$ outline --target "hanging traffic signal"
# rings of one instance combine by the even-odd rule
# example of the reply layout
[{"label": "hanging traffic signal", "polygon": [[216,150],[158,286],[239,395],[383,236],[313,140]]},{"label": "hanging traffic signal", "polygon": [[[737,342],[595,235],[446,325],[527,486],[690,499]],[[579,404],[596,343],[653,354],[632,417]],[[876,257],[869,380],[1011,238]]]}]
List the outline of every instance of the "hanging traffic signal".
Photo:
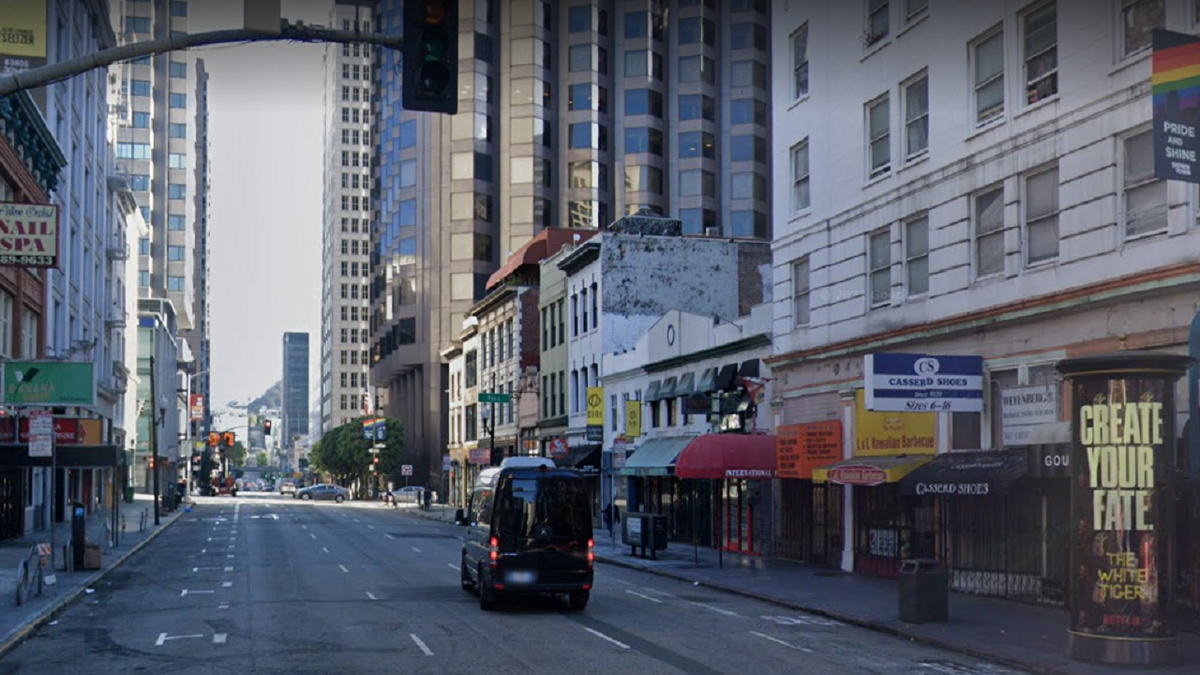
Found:
[{"label": "hanging traffic signal", "polygon": [[409,0],[404,3],[402,80],[403,108],[408,110],[456,114],[458,95],[458,0]]},{"label": "hanging traffic signal", "polygon": [[272,428],[272,424],[271,420],[264,420],[263,425],[264,435],[271,435]]},{"label": "hanging traffic signal", "polygon": [[225,432],[222,439],[223,443],[226,447],[233,448],[235,445],[235,437],[234,433],[230,432]]},{"label": "hanging traffic signal", "polygon": [[207,444],[211,447],[215,447],[219,445],[220,441],[220,434],[216,432],[209,432],[207,440]]}]

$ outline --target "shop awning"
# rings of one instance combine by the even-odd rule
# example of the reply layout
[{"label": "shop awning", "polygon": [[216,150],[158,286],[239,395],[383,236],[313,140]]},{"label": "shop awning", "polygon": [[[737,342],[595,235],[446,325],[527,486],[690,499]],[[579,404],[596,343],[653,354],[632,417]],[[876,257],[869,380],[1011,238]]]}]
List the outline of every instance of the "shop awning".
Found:
[{"label": "shop awning", "polygon": [[705,368],[700,378],[696,385],[694,393],[707,394],[716,390],[715,383],[717,368]]},{"label": "shop awning", "polygon": [[995,451],[946,453],[936,456],[932,461],[914,471],[899,482],[900,494],[907,496],[940,495],[989,496],[1004,495],[1015,480],[1026,474],[1028,465],[1026,451]]},{"label": "shop awning", "polygon": [[673,376],[664,380],[658,395],[660,399],[671,399],[677,397],[676,388],[677,378]]},{"label": "shop awning", "polygon": [[631,476],[666,476],[673,475],[677,458],[685,447],[696,437],[692,436],[677,436],[651,439],[646,441],[629,456],[620,475]]},{"label": "shop awning", "polygon": [[760,363],[759,359],[751,359],[740,364],[737,374],[738,377],[751,377],[755,378],[759,377],[760,371]]},{"label": "shop awning", "polygon": [[691,395],[695,390],[695,373],[691,372],[681,375],[675,390],[675,396],[681,397]]},{"label": "shop awning", "polygon": [[705,434],[695,438],[683,450],[676,461],[675,474],[678,478],[695,479],[769,479],[777,476],[775,435],[727,433],[723,434]]},{"label": "shop awning", "polygon": [[565,456],[552,458],[556,466],[568,468],[575,468],[592,465],[599,467],[601,447],[599,444],[582,444],[575,446],[570,446]]},{"label": "shop awning", "polygon": [[720,368],[716,375],[714,385],[716,390],[727,391],[736,388],[737,384],[735,381],[738,365],[736,364],[728,364]]},{"label": "shop awning", "polygon": [[896,482],[919,467],[931,461],[935,455],[897,455],[895,456],[856,456],[828,466],[814,468],[812,480],[816,483],[830,482],[840,484],[869,486]]},{"label": "shop awning", "polygon": [[661,380],[652,380],[649,384],[642,398],[643,402],[656,402],[659,398],[659,393],[661,389]]}]

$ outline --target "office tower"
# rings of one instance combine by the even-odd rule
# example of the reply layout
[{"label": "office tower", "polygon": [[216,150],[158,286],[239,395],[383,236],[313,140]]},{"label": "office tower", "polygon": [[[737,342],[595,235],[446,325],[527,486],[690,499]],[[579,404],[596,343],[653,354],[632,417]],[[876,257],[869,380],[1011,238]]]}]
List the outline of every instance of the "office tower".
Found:
[{"label": "office tower", "polygon": [[281,438],[277,440],[284,449],[291,449],[294,437],[308,435],[309,426],[309,333],[288,332],[283,334],[282,420]]}]

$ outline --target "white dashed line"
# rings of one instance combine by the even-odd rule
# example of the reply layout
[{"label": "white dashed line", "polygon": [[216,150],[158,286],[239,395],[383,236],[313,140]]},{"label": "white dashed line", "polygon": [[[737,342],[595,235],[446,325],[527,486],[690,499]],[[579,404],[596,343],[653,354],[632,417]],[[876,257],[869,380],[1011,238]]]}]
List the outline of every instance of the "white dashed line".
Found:
[{"label": "white dashed line", "polygon": [[325,547],[322,547],[323,552],[328,553],[330,553],[329,549]]},{"label": "white dashed line", "polygon": [[233,582],[229,581],[225,581],[227,582],[223,582],[222,587],[225,588],[230,588],[233,586]]},{"label": "white dashed line", "polygon": [[372,525],[368,525],[368,528],[372,530],[377,529]]},{"label": "white dashed line", "polygon": [[371,600],[376,600],[379,599],[370,592],[366,592],[367,597]]},{"label": "white dashed line", "polygon": [[626,590],[625,592],[659,604],[663,604],[663,601],[635,591],[631,590]]},{"label": "white dashed line", "polygon": [[751,631],[751,634],[755,635],[781,645],[794,649],[808,653],[813,653],[813,650],[803,647],[791,644],[787,642],[771,636],[761,633],[755,631]]},{"label": "white dashed line", "polygon": [[301,525],[302,529],[308,530],[307,525]]},{"label": "white dashed line", "polygon": [[448,563],[448,566],[453,569],[457,571],[461,571],[460,567],[456,565]]},{"label": "white dashed line", "polygon": [[345,573],[349,573],[349,570],[343,565],[339,564],[339,568]]},{"label": "white dashed line", "polygon": [[227,634],[223,633],[218,633],[213,635],[213,644],[224,644],[227,638]]},{"label": "white dashed line", "polygon": [[418,548],[416,547],[412,547],[412,550],[417,553],[422,553],[422,551]]},{"label": "white dashed line", "polygon": [[585,626],[584,629],[589,632],[624,649],[630,649],[629,645],[627,645],[591,628]]},{"label": "white dashed line", "polygon": [[221,610],[226,610],[230,608],[230,606],[228,602],[223,602],[219,604],[218,609]]},{"label": "white dashed line", "polygon": [[224,569],[225,572],[231,572],[233,571],[233,567],[231,566],[226,566]]},{"label": "white dashed line", "polygon": [[433,656],[434,654],[424,642],[415,634],[410,634],[411,638],[422,651],[426,656]]},{"label": "white dashed line", "polygon": [[310,537],[315,540],[316,538],[315,534],[311,533],[310,532]]},{"label": "white dashed line", "polygon": [[385,534],[385,538],[386,537],[389,539],[394,539],[397,537],[395,537],[391,534]]}]

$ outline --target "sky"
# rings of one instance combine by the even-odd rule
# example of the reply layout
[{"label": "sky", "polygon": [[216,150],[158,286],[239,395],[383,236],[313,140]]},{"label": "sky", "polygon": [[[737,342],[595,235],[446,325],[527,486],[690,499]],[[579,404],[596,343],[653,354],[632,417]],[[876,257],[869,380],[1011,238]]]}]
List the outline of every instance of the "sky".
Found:
[{"label": "sky", "polygon": [[[210,234],[210,304],[212,352],[212,405],[217,408],[256,397],[282,377],[282,333],[308,332],[310,344],[310,403],[319,393],[321,278],[321,234],[324,122],[323,69],[324,44],[265,43],[220,45],[191,50],[209,70]],[[205,0],[190,3],[189,32],[197,32],[242,27],[242,0]],[[332,0],[282,0],[282,14],[290,20],[327,25]]]}]

